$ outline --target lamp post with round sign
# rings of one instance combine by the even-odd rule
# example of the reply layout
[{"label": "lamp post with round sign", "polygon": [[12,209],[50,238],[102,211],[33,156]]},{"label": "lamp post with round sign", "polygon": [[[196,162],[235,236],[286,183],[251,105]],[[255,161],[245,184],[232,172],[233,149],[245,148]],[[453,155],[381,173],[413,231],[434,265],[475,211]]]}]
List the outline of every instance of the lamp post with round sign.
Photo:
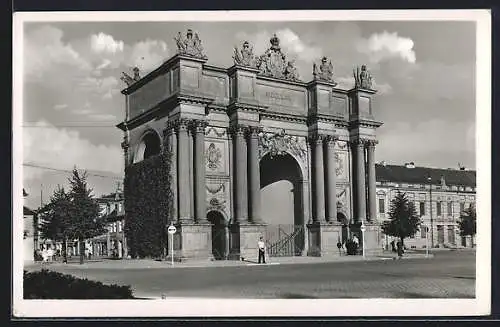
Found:
[{"label": "lamp post with round sign", "polygon": [[365,232],[366,228],[364,224],[364,222],[362,222],[361,225],[360,229],[362,234],[362,253],[364,259],[365,257]]},{"label": "lamp post with round sign", "polygon": [[169,235],[171,236],[171,259],[172,267],[174,264],[174,245],[173,238],[174,240],[174,235],[176,232],[176,227],[172,225],[170,225],[167,230]]}]

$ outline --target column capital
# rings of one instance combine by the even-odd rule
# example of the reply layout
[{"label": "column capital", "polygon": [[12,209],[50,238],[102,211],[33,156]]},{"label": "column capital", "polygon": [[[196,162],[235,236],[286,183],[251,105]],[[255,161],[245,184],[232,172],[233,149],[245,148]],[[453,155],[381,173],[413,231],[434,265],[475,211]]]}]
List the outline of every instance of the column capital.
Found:
[{"label": "column capital", "polygon": [[204,120],[200,119],[196,119],[191,121],[190,125],[194,133],[205,133],[205,128],[209,125],[207,124],[209,123]]},{"label": "column capital", "polygon": [[250,138],[257,138],[259,137],[259,133],[263,132],[263,131],[262,127],[258,126],[248,126],[246,130],[247,136]]},{"label": "column capital", "polygon": [[336,143],[339,139],[340,138],[336,135],[329,135],[327,136],[326,137],[326,142],[328,147],[334,147]]},{"label": "column capital", "polygon": [[365,143],[367,147],[375,147],[379,142],[377,140],[369,139],[371,140],[366,140]]},{"label": "column capital", "polygon": [[248,132],[249,126],[240,124],[239,124],[228,127],[228,131],[229,133],[234,136],[245,136]]},{"label": "column capital", "polygon": [[309,144],[310,142],[312,146],[313,145],[323,144],[324,141],[327,140],[327,135],[322,134],[315,132],[316,133],[312,133],[308,138]]},{"label": "column capital", "polygon": [[351,140],[350,143],[353,147],[364,147],[366,144],[368,140],[364,138],[357,138],[359,139]]}]

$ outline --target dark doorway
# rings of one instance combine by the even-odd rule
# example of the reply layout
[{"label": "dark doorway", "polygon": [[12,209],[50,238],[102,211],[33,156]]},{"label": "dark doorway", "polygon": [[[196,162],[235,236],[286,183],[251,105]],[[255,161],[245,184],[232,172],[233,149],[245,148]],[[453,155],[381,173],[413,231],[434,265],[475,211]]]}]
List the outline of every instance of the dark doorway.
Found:
[{"label": "dark doorway", "polygon": [[222,214],[218,211],[210,211],[207,215],[207,219],[212,225],[211,238],[212,236],[212,254],[216,260],[221,260],[226,259],[227,255],[228,243],[228,233],[225,220]]},{"label": "dark doorway", "polygon": [[347,241],[348,237],[348,223],[349,223],[346,217],[343,212],[338,212],[337,215],[337,221],[341,223],[342,224],[342,228],[341,233],[342,233],[341,237],[342,237],[341,241],[343,244]]}]

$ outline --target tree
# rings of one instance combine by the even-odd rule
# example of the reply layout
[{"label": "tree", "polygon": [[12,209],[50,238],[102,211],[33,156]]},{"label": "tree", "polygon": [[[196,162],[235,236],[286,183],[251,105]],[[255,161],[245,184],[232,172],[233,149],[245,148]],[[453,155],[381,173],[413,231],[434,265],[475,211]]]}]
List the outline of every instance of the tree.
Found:
[{"label": "tree", "polygon": [[389,212],[389,220],[383,223],[382,228],[383,233],[387,235],[400,238],[402,244],[404,245],[404,239],[412,236],[416,234],[420,227],[421,221],[417,214],[413,203],[409,201],[405,193],[398,192],[394,199],[391,200],[391,204]]},{"label": "tree", "polygon": [[52,196],[49,203],[43,207],[39,211],[41,222],[40,231],[44,239],[51,239],[55,241],[61,241],[63,245],[63,252],[64,262],[67,262],[67,253],[66,246],[67,240],[71,240],[78,239],[80,246],[80,263],[83,263],[85,250],[84,240],[104,233],[105,222],[98,217],[99,212],[97,203],[92,196],[92,190],[88,187],[86,179],[86,173],[80,174],[75,167],[70,178],[69,177],[70,191],[66,192],[63,188],[59,186]]},{"label": "tree", "polygon": [[72,235],[79,240],[80,248],[80,263],[83,263],[85,251],[85,240],[105,233],[105,222],[101,219],[99,219],[99,208],[98,204],[93,198],[92,193],[92,189],[88,187],[86,171],[80,174],[76,168],[73,168],[72,176],[69,180],[71,188],[70,192],[71,202],[71,223],[69,227],[69,230]]},{"label": "tree", "polygon": [[64,188],[59,185],[52,196],[48,204],[39,209],[38,215],[40,220],[40,231],[42,238],[57,241],[63,241],[63,252],[64,262],[67,261],[66,241],[69,236],[71,223],[72,204],[70,195],[66,192]]},{"label": "tree", "polygon": [[475,206],[472,204],[462,212],[460,218],[459,222],[460,234],[462,236],[471,236],[472,246],[474,246],[474,237],[476,233],[476,211]]}]

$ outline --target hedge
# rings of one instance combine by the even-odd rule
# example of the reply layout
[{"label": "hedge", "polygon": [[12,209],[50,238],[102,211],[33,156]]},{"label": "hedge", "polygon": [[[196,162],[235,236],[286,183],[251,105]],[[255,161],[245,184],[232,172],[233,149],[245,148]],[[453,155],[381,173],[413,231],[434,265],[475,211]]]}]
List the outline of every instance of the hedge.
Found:
[{"label": "hedge", "polygon": [[167,245],[167,238],[166,227],[171,216],[173,193],[171,189],[170,166],[170,154],[166,152],[161,153],[134,164],[127,167],[125,173],[124,193],[125,203],[125,233],[127,240],[130,255],[134,258],[161,258]]},{"label": "hedge", "polygon": [[24,299],[134,299],[130,286],[106,285],[100,282],[77,278],[71,275],[50,271],[46,269],[42,269],[41,271],[29,272],[24,271],[23,277],[24,281]]}]

